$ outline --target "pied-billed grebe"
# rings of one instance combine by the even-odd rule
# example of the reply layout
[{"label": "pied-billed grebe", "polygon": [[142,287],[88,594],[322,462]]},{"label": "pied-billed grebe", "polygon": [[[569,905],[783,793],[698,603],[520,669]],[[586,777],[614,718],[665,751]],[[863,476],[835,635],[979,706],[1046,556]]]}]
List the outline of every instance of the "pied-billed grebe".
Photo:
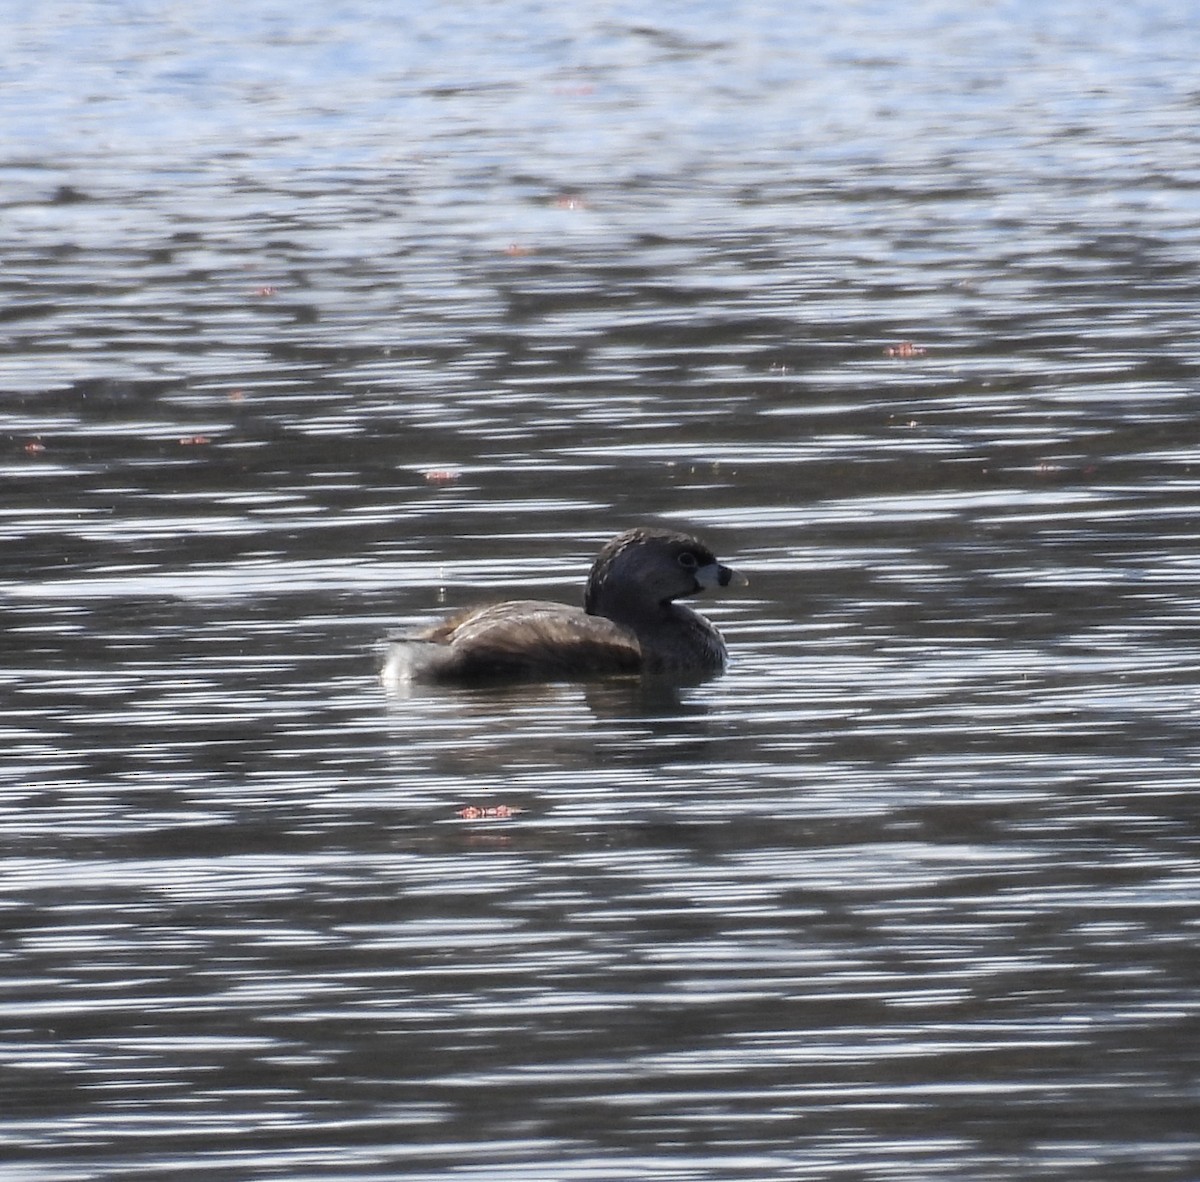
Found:
[{"label": "pied-billed grebe", "polygon": [[604,545],[590,571],[582,609],[548,601],[524,600],[503,602],[468,610],[415,634],[390,636],[383,676],[386,681],[466,682],[496,680],[565,680],[623,673],[641,673],[696,677],[719,673],[726,667],[727,651],[721,634],[705,617],[674,600],[714,587],[746,583],[745,577],[719,562],[707,546],[687,534],[640,527],[623,533]]}]

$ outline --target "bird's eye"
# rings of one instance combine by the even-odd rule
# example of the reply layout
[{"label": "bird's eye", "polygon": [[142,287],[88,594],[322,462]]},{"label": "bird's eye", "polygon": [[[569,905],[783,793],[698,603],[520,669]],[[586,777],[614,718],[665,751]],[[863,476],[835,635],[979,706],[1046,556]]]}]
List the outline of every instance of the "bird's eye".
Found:
[{"label": "bird's eye", "polygon": [[686,551],[679,554],[677,559],[678,563],[686,569],[693,570],[698,566],[698,560],[695,554]]}]

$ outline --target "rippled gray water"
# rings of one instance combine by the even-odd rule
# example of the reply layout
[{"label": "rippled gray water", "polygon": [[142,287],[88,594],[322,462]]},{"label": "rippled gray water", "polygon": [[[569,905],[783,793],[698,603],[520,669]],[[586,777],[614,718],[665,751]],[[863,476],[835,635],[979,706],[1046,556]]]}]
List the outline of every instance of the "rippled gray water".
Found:
[{"label": "rippled gray water", "polygon": [[[829,1179],[1171,1179],[1200,1177],[1200,843],[1196,818],[1200,539],[1200,23],[1182,2],[553,7],[527,4],[293,6],[51,3],[9,12],[0,141],[4,233],[0,256],[0,737],[0,1173],[10,1178]],[[388,695],[376,680],[374,645],[384,630],[501,593],[575,599],[599,542],[645,519],[696,528],[753,584],[705,605],[735,654],[725,678],[674,695],[625,683]]]}]

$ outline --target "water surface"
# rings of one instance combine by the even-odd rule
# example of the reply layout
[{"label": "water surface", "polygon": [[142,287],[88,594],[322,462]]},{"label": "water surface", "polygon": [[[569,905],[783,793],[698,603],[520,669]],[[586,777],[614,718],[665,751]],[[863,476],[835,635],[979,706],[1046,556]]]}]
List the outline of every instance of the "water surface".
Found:
[{"label": "water surface", "polygon": [[[1186,4],[841,5],[569,9],[514,3],[435,11],[356,0],[308,14],[268,2],[244,5],[45,4],[10,16],[0,151],[4,215],[0,404],[2,950],[0,1156],[12,1178],[1005,1179],[1194,1179],[1199,1171],[1196,784],[1200,226],[1195,17]],[[377,682],[375,645],[384,632],[498,594],[576,600],[593,553],[617,530],[649,519],[698,530],[752,585],[705,603],[735,655],[725,678],[671,694],[631,683],[390,694]]]}]

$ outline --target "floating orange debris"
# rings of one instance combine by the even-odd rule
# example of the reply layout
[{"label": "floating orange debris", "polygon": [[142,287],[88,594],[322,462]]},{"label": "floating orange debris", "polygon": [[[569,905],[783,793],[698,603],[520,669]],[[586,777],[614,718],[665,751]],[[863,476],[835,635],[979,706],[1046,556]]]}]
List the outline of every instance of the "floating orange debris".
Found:
[{"label": "floating orange debris", "polygon": [[37,455],[43,453],[46,449],[44,444],[39,440],[34,439],[25,443],[23,450],[30,455]]},{"label": "floating orange debris", "polygon": [[211,438],[203,435],[193,435],[178,438],[178,443],[182,446],[197,446],[206,445],[211,443]]},{"label": "floating orange debris", "polygon": [[278,288],[271,285],[264,285],[257,288],[254,292],[255,297],[260,298],[267,298],[272,297],[278,294]]},{"label": "floating orange debris", "polygon": [[886,347],[885,354],[890,357],[907,359],[926,355],[927,351],[924,347],[917,346],[911,342],[902,342],[896,345]]},{"label": "floating orange debris", "polygon": [[426,483],[432,485],[443,485],[453,483],[459,479],[462,474],[458,471],[447,469],[426,470],[422,475]]},{"label": "floating orange debris", "polygon": [[464,820],[501,819],[509,819],[526,810],[505,805],[488,806],[489,807],[467,806],[458,810],[456,815]]},{"label": "floating orange debris", "polygon": [[523,245],[518,243],[510,243],[505,248],[505,254],[511,257],[524,257],[533,253],[532,248]]}]

